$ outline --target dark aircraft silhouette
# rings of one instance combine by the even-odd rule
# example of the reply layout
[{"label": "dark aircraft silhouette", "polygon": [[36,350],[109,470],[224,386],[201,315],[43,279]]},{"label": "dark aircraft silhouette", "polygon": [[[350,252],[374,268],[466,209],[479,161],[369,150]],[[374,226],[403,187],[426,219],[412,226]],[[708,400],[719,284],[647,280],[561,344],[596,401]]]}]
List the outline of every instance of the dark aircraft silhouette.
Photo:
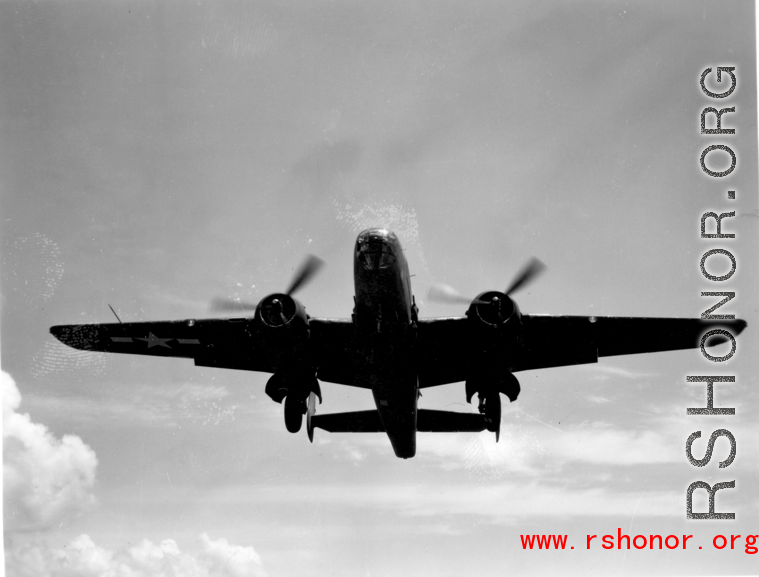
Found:
[{"label": "dark aircraft silhouette", "polygon": [[[285,293],[271,294],[255,305],[215,298],[211,309],[219,311],[254,311],[253,316],[191,320],[53,326],[49,331],[64,344],[81,350],[192,358],[195,365],[273,373],[264,390],[275,402],[284,402],[285,427],[291,432],[299,431],[305,414],[309,439],[316,427],[332,432],[386,432],[397,457],[410,458],[416,454],[416,432],[494,431],[498,439],[501,417],[501,393],[514,402],[521,390],[514,372],[536,369],[597,362],[599,357],[696,348],[709,323],[700,319],[534,315],[522,314],[510,295],[538,275],[543,265],[534,258],[504,292],[487,291],[470,300],[440,286],[432,289],[429,297],[470,304],[464,317],[420,319],[411,289],[408,265],[395,233],[374,227],[359,234],[354,249],[355,305],[351,319],[310,318],[293,294],[313,277],[322,261],[309,256]],[[319,380],[368,389],[373,393],[376,410],[316,415],[316,396],[321,399]],[[461,413],[417,408],[420,389],[463,381],[468,403],[476,392],[479,399],[479,413]],[[736,335],[746,327],[745,320],[719,321]],[[717,335],[710,340],[710,346],[727,340]]]}]

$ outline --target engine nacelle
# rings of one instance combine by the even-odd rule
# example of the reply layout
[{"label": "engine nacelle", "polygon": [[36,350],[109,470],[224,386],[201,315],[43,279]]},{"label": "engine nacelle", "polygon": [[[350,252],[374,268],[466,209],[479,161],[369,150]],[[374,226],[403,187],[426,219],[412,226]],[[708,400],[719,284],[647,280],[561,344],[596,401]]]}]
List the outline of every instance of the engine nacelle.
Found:
[{"label": "engine nacelle", "polygon": [[265,349],[269,361],[274,371],[279,371],[283,365],[302,364],[306,359],[308,351],[308,342],[310,334],[309,319],[302,304],[290,296],[282,293],[274,293],[261,300],[255,311],[255,318],[261,346]]},{"label": "engine nacelle", "polygon": [[469,357],[470,361],[466,385],[466,402],[470,402],[476,392],[480,400],[480,411],[488,417],[488,428],[497,433],[500,426],[500,403],[499,394],[505,394],[511,401],[515,401],[520,391],[520,385],[511,372],[522,341],[521,313],[516,303],[507,294],[497,291],[488,291],[480,294],[473,300],[467,312],[471,328]]},{"label": "engine nacelle", "polygon": [[267,296],[259,302],[256,308],[255,317],[261,332],[265,334],[267,348],[282,348],[288,346],[296,345],[308,340],[309,332],[309,318],[305,311],[305,307],[298,301],[289,295],[281,293],[276,293]]},{"label": "engine nacelle", "polygon": [[488,291],[480,294],[473,300],[466,314],[472,322],[483,327],[502,328],[508,323],[517,325],[521,323],[521,313],[516,303],[507,295],[498,291]]},{"label": "engine nacelle", "polygon": [[275,402],[280,403],[288,396],[292,400],[304,401],[312,391],[318,397],[321,403],[321,392],[318,380],[315,376],[311,376],[300,374],[287,374],[287,371],[281,371],[273,374],[269,379],[265,388],[265,393]]},{"label": "engine nacelle", "polygon": [[316,363],[308,343],[310,334],[309,319],[302,304],[287,294],[277,293],[266,296],[258,305],[254,314],[261,342],[274,373],[267,384],[266,393],[276,402],[281,403],[285,396],[305,400],[310,392],[314,392],[321,397],[316,376]]}]

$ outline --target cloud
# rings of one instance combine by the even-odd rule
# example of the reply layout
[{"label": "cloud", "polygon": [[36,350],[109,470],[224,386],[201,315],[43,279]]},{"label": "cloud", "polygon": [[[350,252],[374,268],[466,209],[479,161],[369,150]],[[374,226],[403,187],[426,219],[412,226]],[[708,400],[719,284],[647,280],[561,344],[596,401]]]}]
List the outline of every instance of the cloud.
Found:
[{"label": "cloud", "polygon": [[680,447],[668,442],[667,438],[659,432],[650,430],[629,430],[619,429],[605,423],[587,423],[567,428],[564,433],[550,432],[545,442],[549,458],[555,462],[573,461],[578,462],[627,466],[658,463],[678,462],[681,457]]},{"label": "cloud", "polygon": [[5,517],[5,527],[10,531],[41,529],[63,519],[79,515],[96,502],[92,492],[95,481],[97,459],[94,451],[76,435],[64,435],[59,441],[44,425],[32,422],[28,414],[23,414],[16,412],[21,402],[21,396],[13,379],[8,373],[3,372],[0,376],[3,400],[3,438],[4,460],[3,466]]},{"label": "cloud", "polygon": [[217,425],[222,422],[235,419],[235,412],[241,407],[229,401],[230,393],[224,385],[184,383],[180,385],[167,386],[157,389],[150,387],[141,387],[139,396],[134,404],[159,409],[165,419],[173,421],[179,418],[190,418],[195,422],[204,425]]},{"label": "cloud", "polygon": [[656,374],[642,371],[633,371],[619,367],[612,366],[598,363],[586,369],[593,372],[591,379],[589,380],[600,381],[606,381],[613,377],[621,377],[633,380],[634,379],[638,379],[649,378],[657,376]]},{"label": "cloud", "polygon": [[418,449],[420,456],[429,456],[437,460],[445,470],[464,469],[479,481],[502,479],[520,474],[533,476],[540,473],[539,462],[545,455],[545,450],[539,438],[530,427],[520,426],[502,421],[500,440],[497,444],[492,432],[483,432],[477,435],[455,434],[427,434],[418,436]]},{"label": "cloud", "polygon": [[475,482],[450,482],[432,487],[427,484],[379,483],[335,486],[325,483],[298,485],[297,492],[291,484],[268,487],[256,495],[243,485],[226,488],[223,494],[216,494],[210,500],[214,505],[225,506],[230,503],[265,503],[270,506],[279,506],[284,503],[302,503],[304,507],[354,508],[358,511],[367,509],[378,510],[385,514],[392,510],[405,517],[428,517],[458,515],[475,515],[493,523],[511,523],[521,518],[589,516],[595,517],[632,516],[681,518],[683,511],[683,488],[679,484],[675,490],[641,490],[637,486],[621,491],[614,483],[594,481],[592,486],[586,483],[581,487],[573,486],[572,479],[550,481],[542,479]]},{"label": "cloud", "polygon": [[181,551],[174,539],[166,539],[157,545],[146,539],[132,548],[114,553],[99,546],[86,534],[75,537],[66,547],[51,550],[43,545],[35,544],[17,545],[12,542],[7,552],[7,562],[9,573],[21,577],[84,577],[92,576],[127,577],[179,576],[184,577],[210,577],[223,575],[233,577],[265,577],[266,573],[260,557],[251,546],[234,545],[222,538],[214,540],[204,533],[199,536],[200,549],[195,556]]},{"label": "cloud", "polygon": [[124,392],[114,392],[102,391],[96,398],[91,394],[80,396],[71,395],[54,397],[43,395],[30,395],[26,400],[36,408],[48,412],[64,412],[76,414],[78,422],[102,422],[105,418],[115,425],[133,425],[138,422],[142,426],[177,427],[184,418],[200,425],[214,425],[235,420],[235,415],[243,408],[232,400],[229,390],[225,386],[213,384],[181,383],[180,384],[166,384],[159,387],[137,385]]},{"label": "cloud", "polygon": [[611,400],[605,397],[598,395],[587,395],[586,398],[589,402],[597,404],[604,404],[609,403],[612,401]]},{"label": "cloud", "polygon": [[200,557],[201,562],[208,570],[208,575],[215,575],[228,574],[234,577],[241,577],[251,575],[265,575],[260,556],[254,551],[253,547],[247,546],[232,545],[226,539],[211,540],[207,534],[203,533],[200,537],[203,551]]},{"label": "cloud", "polygon": [[[632,427],[623,427],[604,421],[588,421],[552,426],[521,410],[510,410],[502,416],[500,441],[496,442],[495,435],[487,430],[477,434],[453,433],[420,433],[417,437],[417,459],[447,471],[466,471],[475,481],[493,481],[519,478],[531,480],[538,478],[562,479],[567,471],[609,471],[608,467],[628,468],[649,465],[668,465],[682,462],[682,444],[672,442],[673,435],[682,433],[660,417]],[[386,458],[393,455],[385,435],[322,436],[317,438],[318,443],[331,443],[329,450],[335,457],[357,465],[371,457]]]},{"label": "cloud", "polygon": [[[417,438],[417,459],[430,461],[446,470],[466,470],[477,480],[482,481],[512,478],[516,475],[532,478],[558,474],[569,467],[591,465],[629,467],[651,464],[679,463],[682,458],[681,445],[671,443],[671,432],[667,426],[640,428],[621,428],[605,422],[585,422],[553,427],[521,411],[513,411],[502,417],[500,441],[496,442],[494,434],[486,431],[476,434],[419,434]],[[385,456],[390,452],[388,441],[378,435],[345,439],[335,439],[343,450],[342,457],[355,462],[373,454]]]},{"label": "cloud", "polygon": [[490,519],[496,523],[511,522],[520,517],[591,516],[631,515],[634,511],[638,516],[664,516],[675,517],[682,514],[682,499],[679,493],[674,491],[616,492],[604,487],[581,489],[573,489],[565,485],[555,485],[542,482],[527,483],[507,482],[494,485],[480,485],[474,490],[467,491],[466,487],[452,485],[443,490],[432,492],[414,489],[408,493],[395,498],[388,494],[383,495],[388,505],[396,507],[407,515],[479,515]]}]

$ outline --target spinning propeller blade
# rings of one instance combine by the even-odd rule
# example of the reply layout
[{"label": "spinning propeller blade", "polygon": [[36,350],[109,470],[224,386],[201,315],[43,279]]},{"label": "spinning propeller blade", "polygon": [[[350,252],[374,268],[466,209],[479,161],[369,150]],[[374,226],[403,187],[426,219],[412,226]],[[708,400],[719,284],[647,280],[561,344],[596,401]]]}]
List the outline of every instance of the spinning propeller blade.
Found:
[{"label": "spinning propeller blade", "polygon": [[308,255],[308,256],[294,277],[286,293],[289,297],[303,286],[309,282],[323,265],[324,261],[313,255]]},{"label": "spinning propeller blade", "polygon": [[[286,292],[287,295],[290,296],[311,281],[320,268],[324,265],[324,261],[313,255],[308,255],[295,274]],[[208,308],[210,313],[255,311],[257,307],[257,303],[252,303],[221,297],[215,297]]]},{"label": "spinning propeller blade", "polygon": [[209,312],[213,313],[224,312],[239,312],[255,310],[258,304],[249,303],[226,298],[224,297],[214,297],[209,307]]},{"label": "spinning propeller blade", "polygon": [[[426,297],[430,300],[438,302],[456,304],[489,304],[485,301],[480,301],[468,298],[449,285],[438,283],[431,286]],[[505,292],[507,296],[523,287],[533,281],[546,267],[539,259],[533,257],[523,268],[517,275]]]},{"label": "spinning propeller blade", "polygon": [[515,278],[510,286],[506,289],[505,294],[509,295],[533,280],[546,268],[544,263],[535,257],[533,257]]},{"label": "spinning propeller blade", "polygon": [[427,296],[428,299],[439,302],[457,304],[468,304],[471,300],[458,292],[452,287],[448,285],[440,283],[432,285],[429,290]]}]

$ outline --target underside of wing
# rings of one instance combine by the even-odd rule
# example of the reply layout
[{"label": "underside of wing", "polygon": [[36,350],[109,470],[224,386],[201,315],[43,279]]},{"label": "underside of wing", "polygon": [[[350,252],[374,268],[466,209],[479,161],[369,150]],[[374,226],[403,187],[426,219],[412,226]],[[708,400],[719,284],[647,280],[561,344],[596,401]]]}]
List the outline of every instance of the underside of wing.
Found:
[{"label": "underside of wing", "polygon": [[419,387],[423,388],[458,382],[466,380],[469,363],[468,353],[470,341],[469,333],[470,329],[467,317],[446,317],[431,319],[419,319],[418,324],[417,353],[419,376]]},{"label": "underside of wing", "polygon": [[257,341],[252,319],[241,318],[237,319],[219,319],[164,321],[54,326],[49,330],[57,339],[69,346],[82,350],[167,357],[192,358],[197,365],[236,368],[247,370],[267,371],[271,369],[265,353],[256,346]]},{"label": "underside of wing", "polygon": [[[673,318],[565,316],[559,315],[526,315],[521,316],[521,325],[513,327],[517,340],[504,340],[494,328],[491,345],[484,345],[496,355],[502,355],[513,372],[598,362],[598,357],[659,352],[695,348],[700,347],[702,336],[712,329],[725,329],[735,337],[747,326],[744,320],[706,321],[701,319]],[[472,370],[472,327],[467,316],[420,320],[418,344],[419,381],[422,388],[463,381],[467,379]],[[728,337],[717,334],[705,343],[708,347],[725,342]],[[499,347],[498,342],[512,342],[511,348]]]},{"label": "underside of wing", "polygon": [[310,323],[311,333],[310,340],[313,344],[318,365],[317,376],[319,380],[334,383],[351,386],[355,386],[354,368],[355,331],[352,321],[344,319],[311,319]]},{"label": "underside of wing", "polygon": [[[266,372],[273,372],[263,341],[253,318],[221,318],[215,319],[74,325],[61,325],[52,327],[50,331],[59,341],[74,348],[90,351],[170,357],[191,358],[199,366]],[[342,384],[353,384],[352,358],[351,353],[353,345],[353,327],[351,321],[340,319],[311,319],[309,345],[318,360],[317,376],[321,379]]]},{"label": "underside of wing", "polygon": [[[515,371],[597,362],[598,357],[660,352],[696,348],[700,346],[702,336],[711,329],[723,327],[736,336],[746,327],[745,321],[740,320],[715,322],[694,318],[598,317],[539,315],[522,315],[524,351],[515,364]],[[708,346],[719,344],[727,340],[722,335],[709,339]]]}]

